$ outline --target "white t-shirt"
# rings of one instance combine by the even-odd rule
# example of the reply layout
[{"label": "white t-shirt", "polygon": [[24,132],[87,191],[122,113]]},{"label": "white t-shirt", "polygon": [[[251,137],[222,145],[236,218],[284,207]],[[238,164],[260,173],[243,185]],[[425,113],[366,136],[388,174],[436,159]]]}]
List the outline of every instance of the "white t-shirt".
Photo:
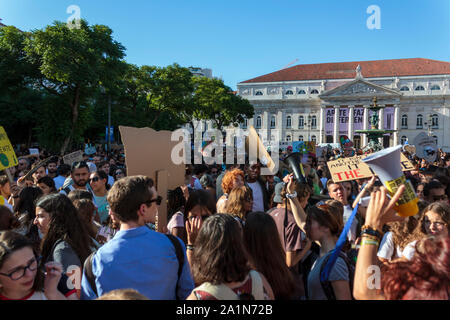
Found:
[{"label": "white t-shirt", "polygon": [[170,220],[167,226],[168,232],[166,233],[171,234],[172,234],[173,227],[174,228],[181,228],[185,227],[184,220],[184,215],[181,211],[174,213]]},{"label": "white t-shirt", "polygon": [[406,246],[402,251],[399,246],[394,246],[393,236],[392,232],[387,232],[383,237],[378,251],[377,256],[388,260],[393,260],[404,257],[411,261],[415,253],[415,246],[418,241],[414,241],[406,245]]},{"label": "white t-shirt", "polygon": [[260,185],[257,181],[253,183],[248,183],[248,186],[252,189],[253,193],[253,204],[252,211],[255,212],[264,212],[264,200],[262,190]]},{"label": "white t-shirt", "polygon": [[[34,291],[34,292],[27,296],[18,300],[48,300],[44,293],[45,292],[39,291]],[[0,296],[0,300],[11,300],[1,295]]]}]

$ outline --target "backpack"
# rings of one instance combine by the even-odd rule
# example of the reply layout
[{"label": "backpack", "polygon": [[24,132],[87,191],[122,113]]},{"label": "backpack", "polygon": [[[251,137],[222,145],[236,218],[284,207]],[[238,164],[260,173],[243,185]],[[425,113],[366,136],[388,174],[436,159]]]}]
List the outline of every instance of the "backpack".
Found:
[{"label": "backpack", "polygon": [[[184,264],[184,254],[183,249],[178,239],[174,236],[170,234],[165,234],[169,239],[172,243],[175,249],[176,255],[178,262],[178,267],[177,284],[176,288],[178,288],[181,275]],[[95,282],[95,276],[92,270],[92,259],[96,252],[92,252],[85,261],[83,266],[85,275],[87,280],[90,285],[96,296],[98,296],[97,288]],[[177,293],[176,293],[177,300],[183,300],[180,296],[179,298]]]},{"label": "backpack", "polygon": [[[347,254],[341,251],[338,256],[343,259],[346,264],[348,270],[349,278],[349,283],[351,295],[354,301],[353,292],[353,288],[355,272],[355,263],[352,257],[353,253]],[[324,292],[328,300],[336,300],[336,298],[331,282],[327,280],[323,281],[320,278],[321,285]],[[326,266],[327,265],[332,254],[329,254],[322,263],[320,271],[321,276]]]},{"label": "backpack", "polygon": [[198,291],[202,291],[206,292],[211,295],[215,298],[219,300],[264,300],[264,291],[262,279],[259,273],[255,270],[251,270],[249,274],[252,280],[252,291],[250,295],[245,293],[237,295],[231,288],[223,284],[215,285],[210,284],[212,283],[206,282],[204,283],[195,289],[194,288],[194,292]]}]

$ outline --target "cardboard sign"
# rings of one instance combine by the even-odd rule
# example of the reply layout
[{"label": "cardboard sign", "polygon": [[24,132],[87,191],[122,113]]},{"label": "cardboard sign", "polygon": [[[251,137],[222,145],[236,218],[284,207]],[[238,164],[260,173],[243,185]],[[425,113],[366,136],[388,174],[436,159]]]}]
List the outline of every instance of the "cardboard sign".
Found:
[{"label": "cardboard sign", "polygon": [[298,152],[304,154],[308,154],[310,153],[314,155],[315,157],[316,151],[316,147],[315,142],[307,141],[308,142],[300,141],[295,141],[297,142],[293,142],[293,152]]},{"label": "cardboard sign", "polygon": [[[326,162],[332,177],[333,182],[340,182],[368,178],[372,177],[374,175],[372,171],[369,166],[361,161],[368,155],[362,155],[349,158],[343,158],[333,161]],[[402,168],[402,171],[410,171],[415,169],[411,162],[402,154],[401,155],[400,160]]]},{"label": "cardboard sign", "polygon": [[435,138],[432,137],[423,132],[419,133],[414,140],[414,144],[416,148],[416,154],[419,158],[424,159],[429,163],[433,163],[436,159],[438,153],[437,151],[437,147]]},{"label": "cardboard sign", "polygon": [[74,162],[81,161],[83,161],[83,153],[80,149],[79,151],[74,152],[63,157],[63,162],[71,166]]},{"label": "cardboard sign", "polygon": [[97,151],[95,146],[92,146],[86,145],[84,153],[87,155],[91,155],[96,153]]},{"label": "cardboard sign", "polygon": [[39,149],[35,148],[29,148],[29,151],[30,155],[35,155],[33,154],[39,155]]},{"label": "cardboard sign", "polygon": [[3,127],[1,125],[0,127],[0,170],[3,170],[18,165],[18,160],[15,154],[14,150],[6,133]]},{"label": "cardboard sign", "polygon": [[[278,171],[278,167],[273,160],[267,151],[265,147],[258,134],[253,126],[249,126],[249,133],[248,138],[246,141],[246,145],[248,146],[249,154],[257,154],[258,159],[260,160],[262,164],[266,166],[272,174],[276,174]],[[265,175],[263,169],[260,175]],[[255,150],[252,148],[256,146]]]}]

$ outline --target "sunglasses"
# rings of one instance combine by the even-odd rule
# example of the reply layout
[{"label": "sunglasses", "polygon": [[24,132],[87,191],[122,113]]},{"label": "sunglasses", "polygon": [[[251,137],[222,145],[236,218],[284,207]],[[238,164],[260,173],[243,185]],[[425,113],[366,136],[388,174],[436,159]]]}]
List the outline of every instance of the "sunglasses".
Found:
[{"label": "sunglasses", "polygon": [[162,196],[159,196],[155,199],[150,200],[146,203],[150,205],[154,202],[157,202],[155,203],[159,206],[161,204],[162,200]]},{"label": "sunglasses", "polygon": [[90,181],[91,182],[97,182],[101,179],[98,177],[93,177],[95,178],[91,178]]}]

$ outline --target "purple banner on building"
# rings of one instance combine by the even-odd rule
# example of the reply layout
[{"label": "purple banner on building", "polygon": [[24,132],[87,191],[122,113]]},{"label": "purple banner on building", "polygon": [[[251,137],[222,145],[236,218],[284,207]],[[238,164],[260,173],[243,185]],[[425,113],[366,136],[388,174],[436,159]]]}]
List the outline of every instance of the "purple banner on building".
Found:
[{"label": "purple banner on building", "polygon": [[[341,107],[339,117],[339,135],[348,135],[349,120],[350,112],[349,108],[345,107]],[[333,135],[334,131],[334,118],[335,108],[327,108],[325,112],[325,135]],[[354,108],[354,130],[363,130],[364,108]]]}]

